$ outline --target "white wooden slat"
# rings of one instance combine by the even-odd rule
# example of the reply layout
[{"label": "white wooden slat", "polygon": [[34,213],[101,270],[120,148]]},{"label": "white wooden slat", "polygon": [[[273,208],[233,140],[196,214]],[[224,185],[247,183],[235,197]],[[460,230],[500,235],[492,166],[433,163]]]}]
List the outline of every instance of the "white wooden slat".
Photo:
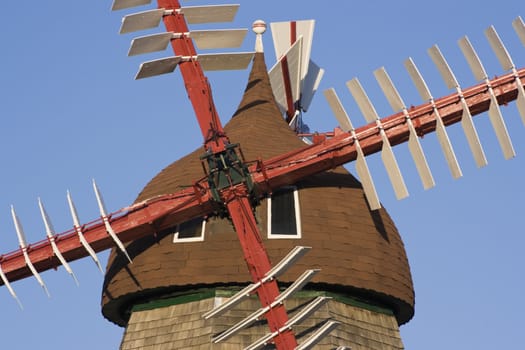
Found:
[{"label": "white wooden slat", "polygon": [[297,261],[301,258],[308,252],[311,250],[311,247],[305,246],[296,246],[282,259],[272,269],[266,273],[263,282],[267,282],[267,281],[278,277],[287,271]]},{"label": "white wooden slat", "polygon": [[[302,310],[298,314],[288,321],[286,325],[277,331],[267,334],[247,347],[243,350],[256,350],[261,349],[280,333],[282,333],[296,324],[300,323],[327,302],[330,298],[323,297],[319,297],[315,299]],[[339,322],[330,320],[320,327],[302,343],[295,348],[295,350],[301,349],[302,350],[310,349],[340,324]]]},{"label": "white wooden slat", "polygon": [[507,128],[505,124],[496,98],[492,89],[488,92],[491,94],[489,111],[488,112],[490,120],[503,153],[505,159],[507,160],[512,158],[516,156],[516,154],[508,133]]},{"label": "white wooden slat", "polygon": [[468,38],[466,36],[458,40],[458,44],[463,54],[467,61],[467,62],[477,81],[482,81],[487,79],[487,74],[478,56]]},{"label": "white wooden slat", "polygon": [[515,67],[510,55],[504,45],[494,27],[495,26],[491,26],[485,30],[485,34],[488,40],[491,47],[495,53],[503,69],[507,71],[511,70]]},{"label": "white wooden slat", "polygon": [[346,83],[346,84],[352,95],[356,101],[360,110],[368,123],[374,122],[379,119],[379,116],[359,81],[358,78],[354,78]]},{"label": "white wooden slat", "polygon": [[357,103],[366,120],[369,122],[375,121],[379,129],[383,143],[382,148],[381,157],[397,198],[402,199],[408,196],[408,191],[405,184],[386,133],[383,129],[377,113],[366,93],[362,87],[358,79],[355,78],[347,82],[347,86]]},{"label": "white wooden slat", "polygon": [[517,79],[518,96],[516,101],[517,107],[519,112],[524,126],[525,126],[525,90],[523,86],[519,83],[519,79]]},{"label": "white wooden slat", "polygon": [[408,147],[415,164],[418,173],[422,182],[424,190],[427,190],[435,186],[435,182],[427,161],[426,157],[424,153],[416,131],[414,126],[411,120],[407,118],[407,125],[409,129],[409,134]]},{"label": "white wooden slat", "polygon": [[332,299],[331,297],[319,296],[308,304],[287,321],[285,326],[280,329],[281,332],[297,324],[301,323],[305,320],[313,313],[321,307],[327,302]]},{"label": "white wooden slat", "polygon": [[395,193],[397,199],[402,199],[408,197],[408,191],[402,176],[397,162],[395,158],[394,154],[387,137],[383,130],[381,134],[383,142],[381,154],[381,157]]},{"label": "white wooden slat", "polygon": [[440,115],[437,109],[434,104],[434,112],[436,116],[436,134],[439,142],[444,154],[447,163],[454,179],[462,178],[462,172],[453,149],[445,127]]},{"label": "white wooden slat", "polygon": [[390,77],[386,71],[384,67],[382,67],[374,71],[374,75],[383,92],[394,112],[399,112],[407,108],[406,107],[399,93],[395,87]]},{"label": "white wooden slat", "polygon": [[425,81],[424,80],[412,59],[409,57],[404,63],[405,67],[407,70],[420,95],[424,101],[428,101],[432,99],[432,96]]},{"label": "white wooden slat", "polygon": [[312,247],[304,246],[296,246],[278,263],[269,271],[267,272],[262,280],[249,285],[230,298],[224,303],[216,307],[203,315],[204,319],[208,319],[221,314],[231,309],[247,297],[263,284],[278,277],[285,272],[309,251]]},{"label": "white wooden slat", "polygon": [[303,85],[301,95],[301,107],[304,112],[307,112],[315,94],[317,91],[321,81],[324,74],[324,69],[320,68],[316,63],[310,60],[307,73],[303,81]]},{"label": "white wooden slat", "polygon": [[[247,33],[247,29],[227,29],[225,30],[196,30],[184,34],[193,39],[198,49],[210,49],[233,48],[239,47],[242,43]],[[167,33],[160,33],[138,37],[133,40],[128,54],[129,56],[165,50],[167,47],[171,39],[184,35],[181,33],[165,32]]]},{"label": "white wooden slat", "polygon": [[432,60],[438,69],[448,88],[453,89],[459,86],[459,84],[448,64],[437,45],[435,45],[427,50]]},{"label": "white wooden slat", "polygon": [[[517,75],[517,71],[507,50],[498,35],[493,26],[490,26],[485,32],[491,46],[502,66],[506,70],[512,70],[516,77],[516,83],[518,91],[518,96],[516,101],[518,110],[520,114],[523,123],[525,126],[525,89],[524,89],[520,79]],[[523,24],[523,21],[520,22]]]},{"label": "white wooden slat", "polygon": [[43,280],[40,275],[31,261],[27,251],[27,245],[24,231],[20,221],[15,211],[14,206],[11,206],[11,212],[13,221],[21,249],[23,254],[26,265],[29,269],[39,284],[43,289],[47,296],[50,297],[49,292]]},{"label": "white wooden slat", "polygon": [[236,53],[228,53],[206,54],[201,54],[197,56],[197,61],[199,61],[201,65],[203,70],[207,71],[228,70],[241,70],[246,69],[252,60],[254,56],[254,52],[240,52]]},{"label": "white wooden slat", "polygon": [[403,111],[406,118],[407,124],[409,131],[409,137],[408,146],[424,188],[427,189],[434,187],[435,183],[422,148],[417,134],[405,104],[398,91],[395,87],[384,67],[383,67],[373,72],[382,90],[395,113],[396,112]]},{"label": "white wooden slat", "polygon": [[525,24],[523,20],[519,15],[512,23],[513,27],[515,30],[520,39],[520,40],[525,47]]},{"label": "white wooden slat", "polygon": [[179,56],[173,56],[171,57],[163,58],[145,62],[141,64],[137,73],[134,79],[141,79],[169,73],[173,72],[181,61],[183,57]]},{"label": "white wooden slat", "polygon": [[[277,61],[283,56],[294,43],[290,40],[294,37],[298,40],[301,36],[303,41],[300,54],[301,58],[300,72],[301,80],[305,78],[308,73],[309,69],[310,60],[314,29],[315,27],[315,20],[302,20],[298,21],[274,22],[269,24],[270,25],[275,51]],[[295,30],[294,34],[291,30]]]},{"label": "white wooden slat", "polygon": [[349,132],[354,129],[354,128],[346,111],[342,105],[338,96],[334,88],[329,88],[323,92],[326,99],[328,103],[342,130],[346,132]]},{"label": "white wooden slat", "polygon": [[7,288],[10,294],[15,300],[21,309],[23,309],[23,307],[19,299],[6,276],[0,264],[0,278],[4,284]]},{"label": "white wooden slat", "polygon": [[483,81],[487,84],[490,97],[489,118],[496,135],[505,159],[509,159],[515,156],[515,152],[505,124],[496,98],[486,72],[480,59],[472,45],[466,36],[458,41],[461,49],[476,79]]},{"label": "white wooden slat", "polygon": [[110,223],[105,205],[102,196],[98,187],[94,179],[92,180],[93,190],[94,190],[100,214],[106,229],[106,231],[111,238],[130,263],[132,263],[132,260],[129,255],[123,243],[118,237],[114,231]]},{"label": "white wooden slat", "polygon": [[46,234],[51,244],[53,252],[67,272],[71,275],[78,287],[79,284],[77,279],[70,266],[61,253],[56,244],[55,239],[55,233],[51,222],[42,202],[40,198],[38,198],[38,203],[41,214],[42,219],[43,219],[46,231]]},{"label": "white wooden slat", "polygon": [[233,21],[238,10],[240,5],[236,4],[231,4],[229,5],[217,5],[199,6],[195,6],[181,7],[180,11],[184,16],[188,24],[201,24],[208,23],[231,22]]},{"label": "white wooden slat", "polygon": [[251,295],[261,284],[261,282],[251,284],[244,288],[240,291],[230,298],[225,302],[211,310],[205,313],[203,316],[204,319],[208,319],[215,316],[218,316],[230,310],[242,301]]},{"label": "white wooden slat", "polygon": [[143,36],[135,38],[132,40],[130,48],[128,52],[128,56],[132,56],[136,55],[149,53],[153,52],[162,51],[166,49],[170,41],[173,37],[173,32],[164,32],[166,33],[161,33]]},{"label": "white wooden slat", "polygon": [[122,34],[158,27],[162,18],[165,13],[165,9],[153,9],[155,10],[150,10],[132,14],[123,17],[121,27],[119,33]]},{"label": "white wooden slat", "polygon": [[324,94],[342,130],[347,132],[351,132],[355,142],[357,154],[356,163],[356,171],[363,188],[366,197],[371,210],[376,210],[382,207],[381,206],[365,157],[355,133],[353,126],[349,117],[341,103],[334,89],[331,88],[324,91]]},{"label": "white wooden slat", "polygon": [[410,76],[423,100],[428,101],[432,104],[436,121],[436,135],[445,157],[445,159],[453,177],[456,179],[462,177],[462,172],[460,168],[452,146],[444,125],[431,93],[427,85],[417,67],[412,59],[408,58],[404,64]]},{"label": "white wooden slat", "polygon": [[461,102],[463,110],[462,118],[461,119],[461,124],[465,134],[468,143],[475,160],[477,167],[480,168],[486,166],[488,163],[480,142],[478,135],[473,122],[472,116],[469,109],[467,104],[464,98],[461,98]]},{"label": "white wooden slat", "polygon": [[308,350],[312,349],[315,345],[336,328],[341,322],[330,320],[325,323],[319,328],[300,344],[296,348],[295,350]]},{"label": "white wooden slat", "polygon": [[274,302],[281,303],[286,299],[300,290],[321,270],[319,269],[308,269],[299,277],[284,291],[278,296]]},{"label": "white wooden slat", "polygon": [[369,205],[371,210],[376,210],[381,208],[381,206],[373,180],[363,152],[359,143],[360,142],[356,142],[357,157],[356,162],[356,171],[363,187],[367,201]]},{"label": "white wooden slat", "polygon": [[111,10],[114,11],[144,5],[150,4],[152,0],[114,0],[112,4]]},{"label": "white wooden slat", "polygon": [[[269,72],[270,83],[276,100],[282,113],[293,112],[287,110],[290,108],[289,103],[293,109],[300,96],[301,72],[300,73],[301,62],[302,38],[301,36],[285,53],[274,65]],[[286,90],[287,83],[290,87],[290,91]]]},{"label": "white wooden slat", "polygon": [[77,234],[82,245],[91,257],[95,263],[102,274],[105,274],[102,268],[99,260],[94,250],[89,244],[85,238],[82,231],[78,214],[71,195],[69,191],[67,191],[67,198],[69,207],[73,222],[75,231]]},{"label": "white wooden slat", "polygon": [[248,31],[247,29],[227,29],[223,30],[195,30],[189,32],[189,37],[193,39],[198,49],[211,49],[234,48],[240,47],[245,38]]},{"label": "white wooden slat", "polygon": [[245,350],[256,350],[264,348],[268,343],[272,341],[272,339],[277,335],[277,332],[272,333],[269,333],[264,336],[248,346],[242,349]]},{"label": "white wooden slat", "polygon": [[459,96],[463,111],[461,123],[463,129],[468,143],[475,160],[477,166],[482,167],[487,165],[487,160],[474,125],[470,111],[462,93],[461,88],[456,78],[447,62],[436,44],[433,47],[428,50],[429,54],[434,62],[448,87],[452,89],[455,88]]},{"label": "white wooden slat", "polygon": [[[241,330],[247,327],[263,316],[267,312],[271,309],[281,304],[284,299],[292,293],[297,291],[298,287],[302,287],[302,284],[307,282],[308,279],[312,277],[318,270],[307,270],[298,281],[290,286],[282,293],[268,306],[262,307],[217,336],[212,338],[212,343],[218,343],[229,338]],[[295,315],[296,321],[294,322],[300,322],[301,316],[308,315],[316,307],[320,307],[321,304],[318,300],[317,303],[312,303],[307,306],[297,314]],[[293,318],[288,320],[288,326],[292,326],[294,323]]]},{"label": "white wooden slat", "polygon": [[269,306],[264,308],[260,308],[242,320],[223,332],[216,336],[212,338],[212,343],[218,343],[222,341],[227,339],[232,336],[236,333],[252,324],[265,314],[269,310]]}]

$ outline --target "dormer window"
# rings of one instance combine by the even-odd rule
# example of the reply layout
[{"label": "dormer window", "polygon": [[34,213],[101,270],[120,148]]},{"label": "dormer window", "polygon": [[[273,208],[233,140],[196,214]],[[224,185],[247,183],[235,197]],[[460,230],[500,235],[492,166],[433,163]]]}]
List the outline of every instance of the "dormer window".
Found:
[{"label": "dormer window", "polygon": [[301,221],[300,214],[299,197],[297,188],[292,186],[282,188],[273,192],[271,196],[267,200],[268,216],[267,228],[268,234],[268,238],[273,239],[296,239],[301,238]]},{"label": "dormer window", "polygon": [[204,241],[204,236],[206,221],[205,219],[201,217],[185,222],[181,224],[177,225],[173,240],[174,243],[185,242],[193,242]]}]

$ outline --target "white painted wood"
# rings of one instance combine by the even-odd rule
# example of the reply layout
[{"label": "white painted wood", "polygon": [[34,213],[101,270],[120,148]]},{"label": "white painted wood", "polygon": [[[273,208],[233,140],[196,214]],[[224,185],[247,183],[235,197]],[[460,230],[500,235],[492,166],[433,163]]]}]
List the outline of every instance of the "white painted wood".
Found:
[{"label": "white painted wood", "polygon": [[384,67],[383,67],[373,72],[382,90],[395,113],[401,111],[404,113],[409,131],[409,137],[408,146],[424,188],[427,189],[434,187],[435,183],[419,140],[417,133],[405,104]]},{"label": "white painted wood", "polygon": [[163,58],[145,62],[141,64],[137,73],[134,79],[141,79],[155,76],[163,74],[172,73],[176,69],[177,65],[181,62],[182,58],[181,56],[173,56],[171,57]]},{"label": "white painted wood", "polygon": [[158,27],[162,18],[165,13],[165,9],[155,9],[127,15],[122,18],[122,22],[121,27],[119,33],[122,34]]},{"label": "white painted wood", "polygon": [[431,102],[436,120],[436,133],[438,140],[443,152],[450,171],[454,179],[461,178],[462,173],[454,151],[444,125],[431,93],[427,85],[414,62],[411,58],[408,58],[404,64],[412,80],[423,100]]},{"label": "white painted wood", "polygon": [[128,8],[140,6],[150,4],[152,0],[114,0],[112,4],[111,10],[114,11]]}]

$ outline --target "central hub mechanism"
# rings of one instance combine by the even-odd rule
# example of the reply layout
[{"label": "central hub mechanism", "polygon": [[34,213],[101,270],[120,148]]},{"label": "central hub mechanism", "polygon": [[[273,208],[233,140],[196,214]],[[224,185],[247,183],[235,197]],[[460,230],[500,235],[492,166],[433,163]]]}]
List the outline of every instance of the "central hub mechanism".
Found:
[{"label": "central hub mechanism", "polygon": [[252,202],[257,202],[257,198],[255,188],[250,174],[244,160],[242,153],[238,144],[227,144],[222,151],[213,153],[210,151],[206,152],[201,158],[208,179],[208,183],[210,187],[211,194],[216,202],[223,204],[224,200],[221,194],[225,190],[243,184],[247,191]]}]

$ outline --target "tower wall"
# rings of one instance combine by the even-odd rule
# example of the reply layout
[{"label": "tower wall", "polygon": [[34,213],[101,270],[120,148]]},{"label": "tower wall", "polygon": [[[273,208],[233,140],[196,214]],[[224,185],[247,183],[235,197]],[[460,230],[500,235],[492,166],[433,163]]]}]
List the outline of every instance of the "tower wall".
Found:
[{"label": "tower wall", "polygon": [[[267,334],[268,328],[264,321],[259,321],[228,339],[217,344],[212,343],[211,338],[250,314],[259,307],[259,302],[254,298],[244,301],[233,310],[210,320],[204,320],[202,315],[218,303],[222,303],[227,298],[216,296],[199,300],[177,303],[176,299],[168,301],[137,306],[128,323],[120,349],[125,350],[139,349],[144,350],[201,349],[219,350],[242,349]],[[312,330],[322,325],[328,319],[337,321],[341,324],[317,345],[316,349],[334,349],[343,344],[353,350],[374,350],[403,349],[397,322],[392,312],[383,308],[375,307],[331,294],[333,298],[311,316],[302,324],[294,328],[299,342],[308,337]],[[316,296],[323,293],[306,292],[286,301],[285,306],[292,314]],[[205,297],[206,292],[201,291],[201,296]],[[225,291],[214,291],[219,295]],[[197,298],[198,293],[192,297]],[[274,348],[268,346],[264,349]]]}]

